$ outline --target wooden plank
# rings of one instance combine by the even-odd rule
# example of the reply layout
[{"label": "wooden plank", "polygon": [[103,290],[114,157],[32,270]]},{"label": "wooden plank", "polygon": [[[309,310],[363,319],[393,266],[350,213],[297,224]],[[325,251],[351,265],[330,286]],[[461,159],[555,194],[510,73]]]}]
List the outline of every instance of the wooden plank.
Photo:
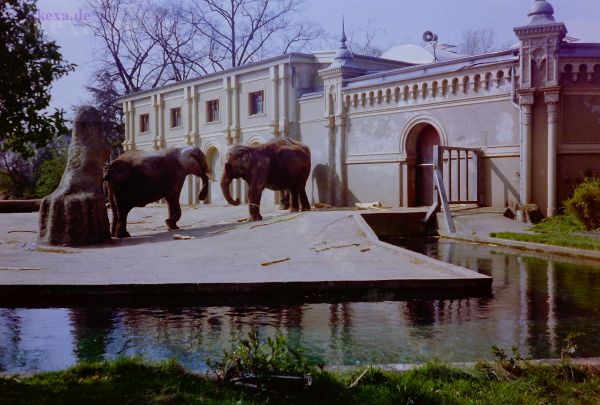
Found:
[{"label": "wooden plank", "polygon": [[461,199],[461,179],[462,181],[461,172],[461,155],[460,150],[457,150],[457,187],[458,201],[462,200]]},{"label": "wooden plank", "polygon": [[468,201],[469,197],[469,153],[467,150],[466,154],[465,165],[465,171],[466,175],[465,177],[466,183],[467,195],[465,196]]},{"label": "wooden plank", "polygon": [[441,171],[437,168],[434,172],[435,183],[437,183],[438,191],[439,195],[441,199],[442,207],[448,228],[451,233],[455,233],[456,231],[448,202],[444,185]]},{"label": "wooden plank", "polygon": [[473,196],[476,200],[478,205],[481,205],[481,199],[479,193],[479,183],[480,161],[480,151],[475,151],[473,154],[473,169],[474,167],[473,174]]},{"label": "wooden plank", "polygon": [[448,164],[448,185],[449,189],[448,191],[449,193],[448,198],[451,202],[452,198],[453,181],[452,172],[452,149],[448,149],[447,148],[449,157]]}]

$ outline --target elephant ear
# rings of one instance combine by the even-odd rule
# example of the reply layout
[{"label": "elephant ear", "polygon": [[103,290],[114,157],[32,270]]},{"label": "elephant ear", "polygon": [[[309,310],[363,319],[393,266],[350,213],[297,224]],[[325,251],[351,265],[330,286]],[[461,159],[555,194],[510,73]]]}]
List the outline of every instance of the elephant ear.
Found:
[{"label": "elephant ear", "polygon": [[195,147],[186,147],[181,150],[180,162],[187,174],[195,174],[199,176],[205,170],[206,164],[206,159],[204,154],[199,148]]},{"label": "elephant ear", "polygon": [[194,149],[191,156],[197,161],[202,170],[206,175],[210,174],[210,169],[207,162],[205,154],[198,148],[194,148]]},{"label": "elephant ear", "polygon": [[252,151],[248,148],[244,147],[240,147],[239,151],[240,155],[240,160],[241,166],[245,168],[245,169],[249,169],[251,167],[253,159]]}]

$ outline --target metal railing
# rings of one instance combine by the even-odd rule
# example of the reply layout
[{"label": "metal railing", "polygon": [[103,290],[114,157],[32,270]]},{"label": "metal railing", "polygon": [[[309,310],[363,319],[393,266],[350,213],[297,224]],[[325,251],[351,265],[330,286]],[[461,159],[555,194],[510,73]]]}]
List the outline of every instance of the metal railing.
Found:
[{"label": "metal railing", "polygon": [[434,145],[433,150],[433,162],[422,166],[431,166],[433,171],[433,202],[424,219],[425,223],[442,207],[450,233],[456,231],[451,215],[449,204],[481,204],[481,195],[479,186],[481,158],[482,152],[480,148],[471,148]]}]

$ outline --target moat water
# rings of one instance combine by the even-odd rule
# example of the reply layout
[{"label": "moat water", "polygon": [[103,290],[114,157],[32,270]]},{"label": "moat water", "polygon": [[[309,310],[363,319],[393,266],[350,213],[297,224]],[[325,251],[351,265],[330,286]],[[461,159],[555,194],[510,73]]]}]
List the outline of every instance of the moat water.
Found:
[{"label": "moat water", "polygon": [[447,239],[391,239],[390,241],[444,261],[454,263],[493,277],[493,296],[485,298],[441,299],[413,299],[402,301],[290,304],[262,306],[180,307],[129,308],[123,307],[83,308],[0,308],[0,372],[25,372],[61,369],[82,361],[92,361],[136,355],[149,360],[176,359],[190,369],[205,370],[207,358],[219,358],[222,352],[251,331],[257,331],[260,337],[284,334],[292,346],[302,347],[308,356],[329,365],[417,362],[435,358],[447,361],[474,361],[492,357],[490,346],[497,345],[507,348],[518,345],[524,355],[539,358],[558,357],[565,337],[570,332],[585,333],[577,340],[579,356],[600,356],[600,263],[566,259],[547,259],[497,247],[457,242]]}]

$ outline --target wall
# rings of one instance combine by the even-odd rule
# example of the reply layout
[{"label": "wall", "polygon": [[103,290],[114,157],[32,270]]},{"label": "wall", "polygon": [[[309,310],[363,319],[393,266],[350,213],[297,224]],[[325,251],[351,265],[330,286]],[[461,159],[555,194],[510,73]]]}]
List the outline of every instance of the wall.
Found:
[{"label": "wall", "polygon": [[[564,200],[572,195],[574,187],[587,176],[593,175],[600,176],[600,165],[597,157],[600,152],[600,65],[587,65],[564,61],[565,68],[572,73],[564,73],[562,77],[563,94],[561,96],[561,135],[558,150],[558,168],[557,179],[558,183],[557,200],[561,207]],[[591,77],[586,73],[591,72]]]},{"label": "wall", "polygon": [[412,128],[422,123],[431,124],[437,129],[443,145],[483,148],[486,157],[481,175],[481,189],[487,191],[485,203],[496,206],[503,206],[518,201],[519,177],[519,127],[518,112],[510,100],[510,85],[506,84],[486,97],[479,97],[474,101],[467,99],[449,100],[429,98],[429,102],[418,104],[413,99],[369,104],[355,109],[351,107],[348,122],[348,180],[350,203],[355,196],[357,201],[380,201],[390,206],[406,205],[410,186],[408,178],[401,172],[408,170],[406,165],[401,165],[407,158],[406,142]]},{"label": "wall", "polygon": [[312,204],[321,202],[326,203],[330,201],[328,178],[329,164],[328,153],[329,149],[328,140],[328,131],[326,127],[326,121],[323,115],[323,106],[322,93],[317,95],[300,99],[298,104],[300,141],[308,146],[311,151],[311,159],[312,169],[306,189],[309,200]]}]

